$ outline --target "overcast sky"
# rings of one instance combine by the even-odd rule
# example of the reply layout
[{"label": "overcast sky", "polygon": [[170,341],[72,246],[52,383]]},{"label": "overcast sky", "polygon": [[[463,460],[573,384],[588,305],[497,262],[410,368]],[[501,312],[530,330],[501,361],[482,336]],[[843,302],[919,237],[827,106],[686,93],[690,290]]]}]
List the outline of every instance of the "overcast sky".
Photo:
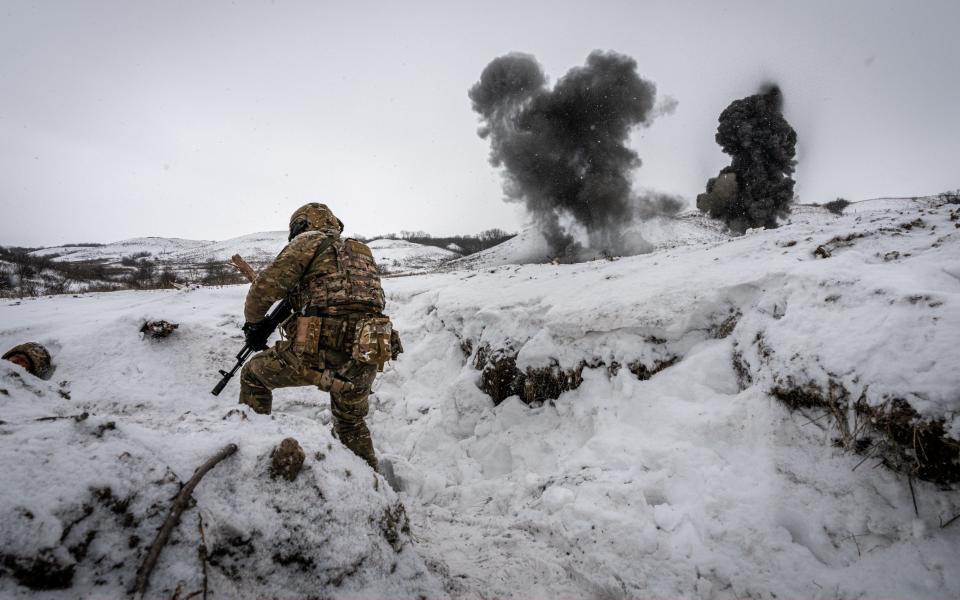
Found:
[{"label": "overcast sky", "polygon": [[437,234],[470,233],[493,227],[517,230],[526,220],[519,206],[502,202],[499,173],[489,164],[487,142],[479,138],[467,91],[490,60],[513,50],[534,54],[553,82],[597,49],[618,51],[636,58],[639,74],[678,102],[676,110],[635,133],[630,143],[644,161],[635,174],[636,186],[679,194],[690,201],[728,160],[713,141],[718,114],[733,100],[753,93],[764,80],[778,81],[786,97],[785,116],[798,132],[797,192],[802,202],[935,193],[960,186],[960,83],[957,42],[960,2],[910,1],[536,2],[210,2],[29,2],[2,0],[0,14],[0,245],[53,245],[68,242],[106,242],[146,235],[219,240],[256,231],[284,229],[291,211],[307,201],[325,201],[354,233],[368,234],[417,229]]}]

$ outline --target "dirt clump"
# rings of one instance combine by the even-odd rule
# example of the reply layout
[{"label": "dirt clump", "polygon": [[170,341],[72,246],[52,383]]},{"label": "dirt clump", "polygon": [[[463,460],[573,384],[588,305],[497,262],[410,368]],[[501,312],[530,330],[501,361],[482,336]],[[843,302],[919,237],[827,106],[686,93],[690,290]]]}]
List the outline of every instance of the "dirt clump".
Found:
[{"label": "dirt clump", "polygon": [[289,481],[294,481],[301,471],[305,460],[305,452],[296,439],[290,437],[285,439],[272,451],[271,458],[271,465],[269,470],[271,478],[281,477]]}]

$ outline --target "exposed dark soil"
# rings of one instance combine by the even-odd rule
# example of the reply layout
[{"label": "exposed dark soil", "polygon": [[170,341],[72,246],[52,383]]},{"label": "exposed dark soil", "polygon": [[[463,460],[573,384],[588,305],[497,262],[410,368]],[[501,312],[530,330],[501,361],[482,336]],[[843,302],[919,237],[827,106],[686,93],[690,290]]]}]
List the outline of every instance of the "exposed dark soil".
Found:
[{"label": "exposed dark soil", "polygon": [[[623,365],[615,361],[608,365],[602,361],[581,361],[576,368],[564,369],[555,361],[550,365],[522,370],[516,366],[517,352],[511,348],[492,351],[488,346],[482,346],[477,351],[474,362],[474,368],[481,371],[480,389],[493,399],[496,406],[508,397],[516,395],[526,404],[556,399],[564,392],[577,389],[583,383],[583,369],[588,368],[606,368],[609,375],[615,375]],[[626,365],[628,370],[640,380],[646,380],[661,371],[675,364],[680,360],[680,356],[672,356],[646,364],[640,361],[632,361]]]},{"label": "exposed dark soil", "polygon": [[915,478],[942,484],[960,483],[960,443],[947,435],[944,420],[924,420],[904,399],[894,398],[880,405],[869,405],[863,396],[853,401],[849,392],[840,382],[831,380],[826,391],[812,382],[798,384],[792,381],[780,382],[770,390],[771,394],[791,409],[822,409],[827,411],[838,432],[835,445],[860,454],[868,454],[876,458],[889,468]]}]

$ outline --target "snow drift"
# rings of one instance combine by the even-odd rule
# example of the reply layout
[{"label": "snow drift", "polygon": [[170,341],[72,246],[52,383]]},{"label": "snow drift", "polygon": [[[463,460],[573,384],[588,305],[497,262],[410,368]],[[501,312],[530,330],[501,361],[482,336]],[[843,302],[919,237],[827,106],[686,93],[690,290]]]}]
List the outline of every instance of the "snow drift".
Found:
[{"label": "snow drift", "polygon": [[[197,292],[165,294],[121,293],[90,298],[54,298],[18,306],[53,326],[44,337],[57,357],[56,383],[39,380],[5,361],[0,362],[0,460],[5,479],[0,494],[0,597],[30,597],[125,596],[179,489],[197,467],[227,443],[237,443],[240,451],[207,473],[194,493],[195,507],[186,512],[153,573],[147,597],[183,597],[209,587],[215,597],[354,597],[359,594],[396,597],[441,596],[441,589],[413,548],[403,504],[386,482],[333,438],[327,423],[287,412],[264,418],[229,400],[209,396],[216,365],[226,365],[238,342],[235,322],[216,317],[220,307],[196,314]],[[304,469],[293,483],[269,477],[270,450],[288,435],[300,440],[308,452]],[[152,310],[179,320],[180,328],[165,340],[144,339],[131,327]],[[3,340],[13,333],[5,315]],[[221,338],[212,344],[199,343],[204,338]]]}]

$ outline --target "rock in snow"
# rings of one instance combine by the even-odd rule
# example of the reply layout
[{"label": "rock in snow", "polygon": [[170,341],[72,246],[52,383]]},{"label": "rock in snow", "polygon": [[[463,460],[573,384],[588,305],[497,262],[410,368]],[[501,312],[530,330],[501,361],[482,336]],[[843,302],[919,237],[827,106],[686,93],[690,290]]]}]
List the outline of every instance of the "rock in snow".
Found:
[{"label": "rock in snow", "polygon": [[[392,465],[397,492],[330,436],[327,396],[306,388],[278,391],[271,417],[235,406],[236,382],[218,399],[208,392],[242,343],[240,316],[246,286],[177,291],[127,292],[35,299],[0,306],[0,346],[30,337],[48,346],[57,364],[56,383],[39,380],[0,362],[0,491],[0,597],[34,597],[39,572],[52,588],[41,597],[119,596],[126,590],[177,489],[208,456],[230,441],[241,449],[205,476],[150,581],[157,597],[184,596],[203,588],[199,525],[202,517],[212,597],[763,597],[960,597],[960,522],[939,528],[960,511],[956,484],[916,470],[918,456],[884,441],[885,409],[908,406],[911,423],[940,423],[942,440],[960,440],[960,207],[930,199],[854,203],[840,217],[815,207],[800,207],[782,228],[730,239],[694,216],[647,226],[653,253],[570,265],[517,265],[508,248],[476,258],[462,270],[385,280],[389,308],[407,351],[376,380],[369,418],[377,451]],[[566,386],[522,386],[497,404],[481,390],[480,354],[509,356],[515,373],[574,375]],[[271,449],[290,435],[301,442],[307,459],[293,482],[269,477]],[[176,344],[142,344],[134,328],[159,312],[181,324]],[[830,246],[828,259],[813,255],[818,246]],[[515,241],[528,254],[535,244]]]}]

